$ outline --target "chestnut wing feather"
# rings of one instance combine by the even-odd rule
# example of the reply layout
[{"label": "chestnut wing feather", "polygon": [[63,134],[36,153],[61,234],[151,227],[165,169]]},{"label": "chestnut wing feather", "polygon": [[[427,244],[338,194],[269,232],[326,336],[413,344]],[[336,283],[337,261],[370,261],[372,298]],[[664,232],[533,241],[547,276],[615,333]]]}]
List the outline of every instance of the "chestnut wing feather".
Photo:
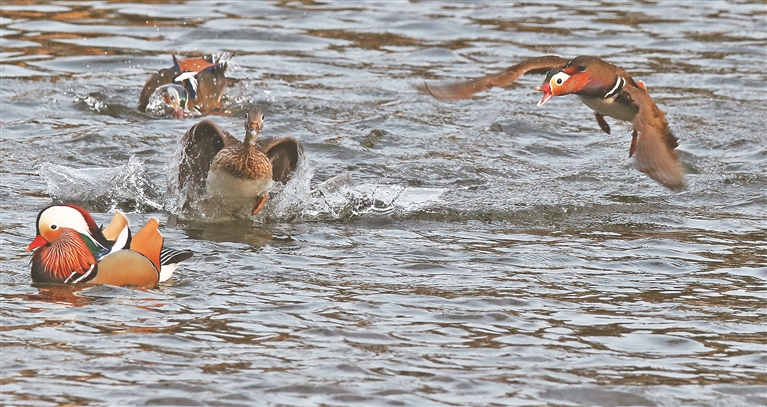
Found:
[{"label": "chestnut wing feather", "polygon": [[430,84],[416,85],[417,89],[428,93],[438,100],[449,101],[469,98],[476,93],[490,89],[492,87],[504,87],[509,85],[519,78],[521,75],[529,73],[544,73],[551,69],[559,69],[564,68],[570,60],[557,56],[549,55],[529,59],[508,68],[502,72],[464,81],[439,84]]},{"label": "chestnut wing feather", "polygon": [[288,181],[297,167],[299,159],[303,153],[303,147],[294,137],[286,137],[282,138],[259,138],[256,146],[268,156],[272,164],[272,176],[273,180],[284,184]]},{"label": "chestnut wing feather", "polygon": [[624,87],[639,109],[632,123],[634,129],[638,134],[636,145],[636,165],[638,169],[671,190],[678,191],[685,189],[683,169],[679,162],[675,149],[678,145],[678,139],[670,132],[665,115],[658,107],[646,91],[628,84]]}]

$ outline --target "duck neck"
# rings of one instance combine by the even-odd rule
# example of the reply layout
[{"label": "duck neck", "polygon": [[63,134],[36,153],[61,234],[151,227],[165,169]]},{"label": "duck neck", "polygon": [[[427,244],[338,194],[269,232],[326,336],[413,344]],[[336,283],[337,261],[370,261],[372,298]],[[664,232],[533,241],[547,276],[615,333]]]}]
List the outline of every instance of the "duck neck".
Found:
[{"label": "duck neck", "polygon": [[246,135],[244,141],[245,146],[249,149],[255,148],[255,146],[258,136],[260,132],[256,130],[252,129],[250,129],[246,131]]},{"label": "duck neck", "polygon": [[95,257],[88,245],[83,239],[81,234],[71,229],[64,229],[60,237],[53,242],[39,248],[33,255],[33,281],[55,281],[59,282],[74,281],[94,268],[97,262]]}]

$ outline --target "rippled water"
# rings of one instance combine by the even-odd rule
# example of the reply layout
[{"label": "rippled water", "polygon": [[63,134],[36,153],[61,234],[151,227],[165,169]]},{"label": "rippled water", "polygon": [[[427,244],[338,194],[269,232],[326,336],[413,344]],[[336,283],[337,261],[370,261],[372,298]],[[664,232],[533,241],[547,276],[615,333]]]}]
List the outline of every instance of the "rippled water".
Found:
[{"label": "rippled water", "polygon": [[[629,4],[606,2],[341,2],[53,2],[42,5],[3,1],[1,21],[2,220],[2,340],[0,396],[6,405],[700,405],[765,405],[767,379],[767,219],[766,10],[763,2],[687,1]],[[135,110],[140,88],[151,73],[170,64],[170,53],[191,56],[232,51],[239,83],[228,98],[236,116],[211,119],[239,136],[243,109],[258,104],[267,114],[265,136],[297,136],[307,153],[300,172],[255,219],[181,218],[173,208],[171,173],[178,138],[199,119],[154,119]],[[613,124],[613,135],[602,134],[589,110],[573,97],[558,98],[537,109],[539,76],[524,77],[508,89],[495,89],[465,101],[442,104],[410,87],[424,79],[462,79],[495,72],[528,57],[551,53],[569,57],[589,53],[619,64],[646,84],[679,138],[689,190],[672,194],[636,170],[628,160],[629,125]],[[32,240],[38,210],[60,200],[80,202],[102,222],[115,207],[128,211],[134,224],[159,216],[167,243],[196,252],[168,282],[149,292],[106,286],[84,289],[32,287],[26,245]]]}]

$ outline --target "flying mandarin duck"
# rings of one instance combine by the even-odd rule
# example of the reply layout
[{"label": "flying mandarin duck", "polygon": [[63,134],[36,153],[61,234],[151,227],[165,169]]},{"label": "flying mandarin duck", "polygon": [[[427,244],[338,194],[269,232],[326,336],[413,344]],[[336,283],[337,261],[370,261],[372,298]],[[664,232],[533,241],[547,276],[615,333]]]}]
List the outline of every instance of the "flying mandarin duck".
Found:
[{"label": "flying mandarin duck", "polygon": [[679,191],[684,189],[684,172],[674,149],[678,146],[678,140],[670,131],[665,116],[649,95],[643,82],[634,80],[622,68],[592,56],[579,56],[571,60],[555,56],[543,56],[529,59],[508,68],[502,72],[471,80],[444,84],[424,84],[416,87],[440,100],[449,101],[468,98],[476,93],[495,87],[506,87],[522,75],[528,73],[546,73],[543,85],[535,89],[544,93],[537,106],[542,106],[553,97],[574,94],[587,106],[593,110],[600,128],[609,134],[610,128],[603,116],[631,122],[633,126],[632,140],[629,150],[629,157],[635,156],[635,164],[638,169],[671,190]]}]

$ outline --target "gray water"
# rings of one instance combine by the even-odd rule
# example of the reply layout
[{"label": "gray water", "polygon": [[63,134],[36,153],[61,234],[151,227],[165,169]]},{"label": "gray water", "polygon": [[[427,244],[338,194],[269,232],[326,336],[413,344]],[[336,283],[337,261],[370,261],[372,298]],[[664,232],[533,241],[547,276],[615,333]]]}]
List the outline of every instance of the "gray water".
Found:
[{"label": "gray water", "polygon": [[[708,1],[618,2],[555,1],[508,4],[497,2],[297,2],[54,2],[38,5],[3,1],[1,23],[2,212],[0,216],[2,327],[0,396],[4,405],[407,405],[540,405],[734,406],[767,404],[767,216],[766,9],[763,2]],[[233,52],[233,76],[242,79],[228,97],[235,116],[210,118],[239,137],[244,108],[259,105],[267,115],[264,136],[297,136],[306,154],[299,172],[256,218],[234,219],[181,216],[174,208],[172,175],[178,138],[199,119],[155,119],[135,110],[140,88],[153,71],[171,65],[171,54],[191,56]],[[687,191],[673,194],[635,169],[629,160],[630,126],[610,120],[614,133],[602,134],[588,109],[574,97],[561,97],[537,109],[539,75],[526,76],[507,89],[495,89],[464,101],[443,104],[411,87],[423,80],[464,79],[498,71],[525,58],[544,54],[601,56],[644,81],[681,142],[679,153],[687,174]],[[115,208],[126,211],[134,226],[157,216],[168,245],[196,252],[167,283],[148,291],[102,286],[85,289],[36,287],[31,284],[28,245],[35,235],[35,217],[42,207],[61,201],[81,203],[102,223]]]}]

